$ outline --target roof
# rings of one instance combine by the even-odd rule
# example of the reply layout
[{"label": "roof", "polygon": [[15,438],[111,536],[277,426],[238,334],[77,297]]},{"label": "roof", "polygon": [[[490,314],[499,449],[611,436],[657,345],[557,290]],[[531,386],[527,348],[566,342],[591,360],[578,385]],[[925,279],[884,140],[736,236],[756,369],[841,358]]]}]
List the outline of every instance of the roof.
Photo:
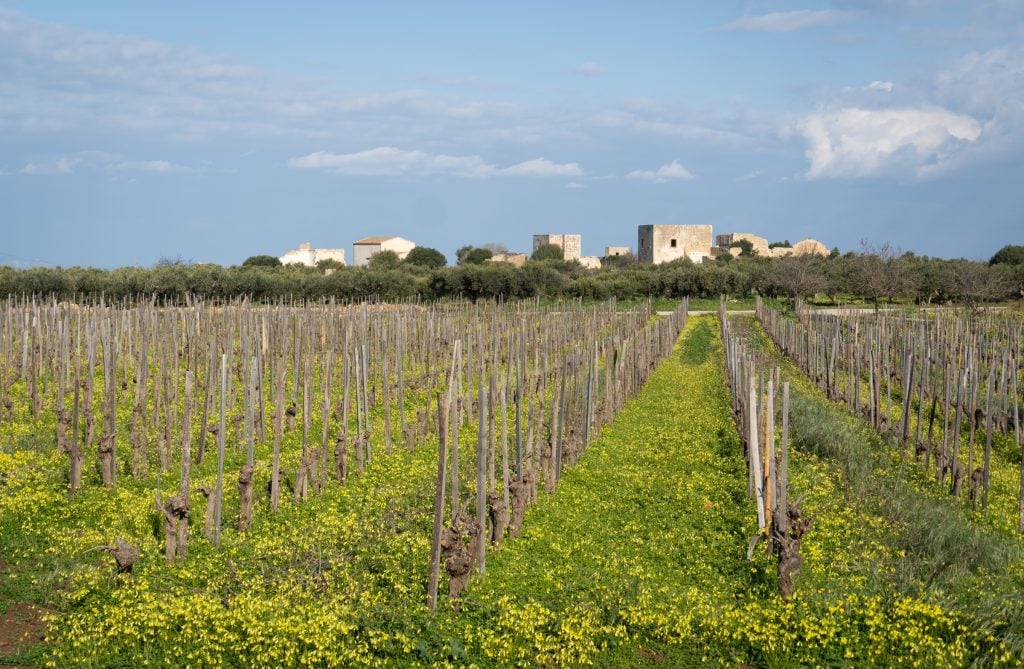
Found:
[{"label": "roof", "polygon": [[392,239],[397,238],[393,236],[380,236],[378,237],[367,237],[356,241],[354,244],[379,244]]}]

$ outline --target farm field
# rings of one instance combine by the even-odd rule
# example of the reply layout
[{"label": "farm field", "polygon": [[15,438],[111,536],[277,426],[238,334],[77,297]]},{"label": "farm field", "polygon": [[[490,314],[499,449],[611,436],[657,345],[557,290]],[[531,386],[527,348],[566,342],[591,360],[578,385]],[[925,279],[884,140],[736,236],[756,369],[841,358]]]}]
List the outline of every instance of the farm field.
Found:
[{"label": "farm field", "polygon": [[[653,305],[513,304],[373,307],[213,305],[162,308],[147,303],[94,307],[9,302],[4,313],[0,439],[0,611],[31,637],[0,639],[0,666],[483,666],[1019,666],[1024,660],[1024,545],[1017,530],[1013,436],[1002,434],[993,452],[990,506],[972,509],[908,460],[899,445],[835,403],[777,349],[753,316],[729,316],[729,332],[761,377],[789,383],[787,494],[805,524],[792,594],[780,591],[780,540],[760,541],[758,506],[776,518],[785,510],[754,495],[746,430],[737,430],[721,324],[715,316],[686,316],[687,304],[660,318]],[[783,439],[780,397],[772,432]]]}]

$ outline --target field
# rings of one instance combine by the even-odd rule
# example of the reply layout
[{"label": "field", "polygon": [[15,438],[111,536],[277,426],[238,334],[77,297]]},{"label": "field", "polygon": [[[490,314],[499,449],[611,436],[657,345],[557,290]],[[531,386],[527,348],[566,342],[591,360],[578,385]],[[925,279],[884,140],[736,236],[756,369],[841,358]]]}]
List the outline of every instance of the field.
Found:
[{"label": "field", "polygon": [[687,316],[688,305],[550,303],[395,305],[202,303],[168,306],[145,301],[89,305],[11,300],[4,304],[0,392],[0,664],[40,667],[480,666],[758,666],[1020,666],[1024,661],[1024,541],[1020,532],[1019,317],[948,313],[920,321],[786,312],[761,302],[729,306],[746,313]]}]

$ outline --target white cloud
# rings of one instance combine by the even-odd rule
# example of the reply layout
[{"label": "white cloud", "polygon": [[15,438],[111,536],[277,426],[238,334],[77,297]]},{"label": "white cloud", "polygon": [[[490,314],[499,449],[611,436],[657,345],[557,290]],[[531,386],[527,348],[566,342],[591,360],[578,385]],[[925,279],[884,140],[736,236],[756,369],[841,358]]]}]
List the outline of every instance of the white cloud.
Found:
[{"label": "white cloud", "polygon": [[544,158],[535,158],[497,171],[500,176],[548,177],[557,176],[582,176],[583,172],[577,163],[556,164]]},{"label": "white cloud", "polygon": [[61,156],[50,162],[32,162],[25,165],[20,171],[20,173],[30,175],[61,175],[73,173],[75,169],[82,161],[82,157],[70,156]]},{"label": "white cloud", "polygon": [[572,68],[572,73],[585,76],[599,76],[607,74],[607,69],[597,63],[590,61],[586,61]]},{"label": "white cloud", "polygon": [[663,117],[655,118],[646,118],[640,115],[625,111],[609,110],[595,115],[590,121],[594,126],[615,129],[620,128],[636,132],[696,141],[735,145],[750,142],[746,135],[729,130],[722,130],[675,119],[667,120]]},{"label": "white cloud", "polygon": [[868,90],[875,90],[887,92],[892,92],[894,87],[893,82],[885,81],[871,81],[865,88]]},{"label": "white cloud", "polygon": [[651,181],[655,183],[665,183],[669,181],[684,181],[693,179],[694,175],[677,161],[663,165],[656,170],[636,170],[627,174],[625,178],[632,180],[642,180]]},{"label": "white cloud", "polygon": [[721,27],[720,30],[760,32],[792,32],[817,27],[841,24],[851,21],[858,16],[858,12],[837,10],[799,10],[797,11],[777,12],[758,15],[743,15],[734,21]]},{"label": "white cloud", "polygon": [[736,182],[741,182],[750,180],[755,179],[762,176],[766,173],[764,169],[757,169],[750,172],[737,177],[735,179]]},{"label": "white cloud", "polygon": [[577,163],[558,164],[541,157],[501,168],[487,162],[478,156],[455,156],[440,154],[433,154],[418,150],[405,150],[394,147],[378,147],[373,149],[347,154],[328,153],[323,151],[289,159],[286,166],[298,169],[325,169],[342,174],[369,176],[395,176],[408,175],[415,176],[444,175],[482,179],[494,177],[536,177],[583,176],[583,171]]},{"label": "white cloud", "polygon": [[832,112],[812,114],[799,122],[796,127],[810,145],[805,154],[811,164],[805,176],[810,179],[849,178],[864,177],[891,172],[912,174],[921,177],[939,172],[962,150],[981,136],[982,127],[973,117],[957,114],[941,108],[895,108],[876,110],[851,107]]},{"label": "white cloud", "polygon": [[83,151],[72,154],[63,155],[43,161],[30,162],[20,169],[20,173],[28,175],[66,175],[81,171],[124,172],[141,172],[161,174],[198,171],[191,168],[160,159],[156,160],[130,160],[119,154],[101,151]]},{"label": "white cloud", "polygon": [[585,189],[589,187],[585,184],[580,183],[573,181],[568,183],[564,186],[568,189]]},{"label": "white cloud", "polygon": [[147,161],[125,161],[111,165],[111,169],[126,171],[136,171],[158,173],[167,173],[189,171],[184,166],[178,165],[165,160],[151,160]]}]

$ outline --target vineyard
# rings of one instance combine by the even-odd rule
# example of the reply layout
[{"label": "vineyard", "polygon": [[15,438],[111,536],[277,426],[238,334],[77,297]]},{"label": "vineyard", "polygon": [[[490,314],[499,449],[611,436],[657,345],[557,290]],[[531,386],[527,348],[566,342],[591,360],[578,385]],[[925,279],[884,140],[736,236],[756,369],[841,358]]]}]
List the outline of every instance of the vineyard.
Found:
[{"label": "vineyard", "polygon": [[0,629],[0,664],[55,667],[470,666],[1019,666],[1024,660],[1024,505],[1020,393],[1022,322],[1018,313],[935,311],[822,313],[758,301],[755,315],[688,315],[686,299],[673,311],[655,312],[651,304],[500,302],[360,304],[227,301],[77,303],[11,298],[0,309]]}]

